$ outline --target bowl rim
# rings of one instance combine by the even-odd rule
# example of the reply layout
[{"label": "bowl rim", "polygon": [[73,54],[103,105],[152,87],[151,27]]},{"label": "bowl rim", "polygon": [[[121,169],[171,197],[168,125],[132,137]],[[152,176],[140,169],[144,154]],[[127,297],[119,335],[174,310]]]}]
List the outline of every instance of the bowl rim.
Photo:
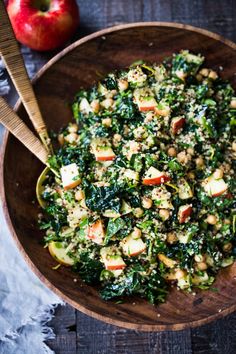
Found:
[{"label": "bowl rim", "polygon": [[[66,295],[54,285],[51,282],[36,266],[27,254],[18,237],[12,223],[8,210],[5,193],[4,182],[4,165],[6,148],[9,136],[9,132],[5,130],[0,149],[0,194],[2,207],[8,229],[25,261],[30,268],[44,284],[60,298],[78,310],[85,314],[109,324],[128,329],[138,330],[148,332],[148,331],[181,330],[197,327],[218,319],[230,314],[236,310],[236,303],[212,315],[194,321],[172,324],[140,324],[112,318],[104,314],[98,313],[89,309],[70,298]],[[195,26],[173,22],[166,22],[155,21],[151,22],[138,22],[118,25],[99,30],[80,39],[71,44],[54,56],[45,64],[41,68],[32,79],[33,84],[44,74],[47,69],[75,48],[93,39],[115,32],[131,28],[146,27],[164,27],[181,29],[198,33],[216,40],[228,46],[234,50],[236,50],[236,43],[218,34]],[[17,111],[21,103],[19,98],[14,106],[14,110]]]}]

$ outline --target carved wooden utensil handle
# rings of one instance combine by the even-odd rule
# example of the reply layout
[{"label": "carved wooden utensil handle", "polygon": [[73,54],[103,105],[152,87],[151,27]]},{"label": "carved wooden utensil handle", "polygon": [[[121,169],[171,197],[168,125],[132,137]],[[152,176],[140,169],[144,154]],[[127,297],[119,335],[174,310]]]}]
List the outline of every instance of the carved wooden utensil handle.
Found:
[{"label": "carved wooden utensil handle", "polygon": [[19,47],[14,34],[3,0],[0,0],[0,54],[6,66],[8,72],[12,80],[28,114],[33,124],[35,129],[39,135],[42,142],[50,154],[52,153],[52,149],[46,126],[42,117],[32,86],[25,67],[23,58],[19,49]]},{"label": "carved wooden utensil handle", "polygon": [[48,152],[40,141],[25,124],[17,115],[9,105],[6,102],[1,96],[0,98],[0,122],[17,138],[40,160],[45,164],[46,164],[48,156]]}]

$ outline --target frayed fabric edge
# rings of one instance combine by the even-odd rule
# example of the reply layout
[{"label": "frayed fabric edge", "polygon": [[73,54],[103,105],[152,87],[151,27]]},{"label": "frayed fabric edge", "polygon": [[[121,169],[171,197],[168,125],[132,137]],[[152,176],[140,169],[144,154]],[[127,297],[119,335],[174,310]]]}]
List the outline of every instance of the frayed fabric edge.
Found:
[{"label": "frayed fabric edge", "polygon": [[64,301],[60,301],[55,304],[53,304],[42,306],[42,308],[39,314],[35,316],[28,318],[30,319],[26,321],[15,331],[8,331],[5,336],[1,338],[0,342],[9,342],[14,341],[21,336],[20,335],[20,334],[23,328],[28,325],[40,324],[41,328],[41,332],[43,339],[42,346],[46,354],[51,354],[54,352],[46,345],[45,341],[56,338],[55,337],[55,332],[54,334],[53,329],[48,326],[48,322],[51,321],[54,316],[55,310],[58,305],[65,305]]}]

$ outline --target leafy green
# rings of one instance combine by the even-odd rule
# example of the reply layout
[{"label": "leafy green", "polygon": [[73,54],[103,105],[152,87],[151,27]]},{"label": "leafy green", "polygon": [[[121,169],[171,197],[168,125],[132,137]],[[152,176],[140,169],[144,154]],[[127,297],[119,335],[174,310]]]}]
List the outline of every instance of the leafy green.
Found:
[{"label": "leafy green", "polygon": [[74,268],[74,270],[78,272],[83,281],[89,284],[94,284],[98,283],[100,279],[100,275],[103,269],[103,267],[102,263],[98,260],[91,258],[91,256],[89,252],[85,252],[81,254],[80,255],[79,261]]},{"label": "leafy green", "polygon": [[153,272],[151,276],[148,278],[143,277],[139,272],[142,271],[142,267],[138,266],[134,266],[129,271],[124,279],[122,277],[122,281],[118,283],[108,283],[100,292],[101,296],[104,300],[108,300],[123,296],[127,296],[139,294],[141,296],[147,298],[148,301],[154,304],[155,303],[164,302],[167,292],[167,286],[164,279],[157,273]]},{"label": "leafy green", "polygon": [[86,203],[87,207],[93,211],[102,212],[106,210],[113,210],[117,212],[119,212],[121,205],[121,201],[119,197],[120,192],[120,188],[118,185],[104,186],[98,187],[92,184],[89,184],[85,187],[84,192],[85,190]]},{"label": "leafy green", "polygon": [[110,218],[108,223],[107,228],[105,240],[105,244],[108,243],[112,236],[113,236],[120,230],[125,227],[125,221],[121,218],[112,219]]}]

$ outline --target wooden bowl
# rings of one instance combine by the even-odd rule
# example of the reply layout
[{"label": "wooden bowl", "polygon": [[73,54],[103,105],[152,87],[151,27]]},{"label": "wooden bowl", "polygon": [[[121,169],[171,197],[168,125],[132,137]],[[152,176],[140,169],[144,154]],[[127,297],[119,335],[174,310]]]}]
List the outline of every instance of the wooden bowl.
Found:
[{"label": "wooden bowl", "polygon": [[[51,268],[56,264],[42,245],[43,232],[37,228],[37,215],[40,209],[35,201],[35,187],[37,178],[43,167],[38,160],[27,151],[13,136],[6,134],[3,144],[1,182],[2,198],[7,222],[21,252],[29,265],[44,283],[67,302],[79,310],[96,318],[115,325],[143,331],[178,330],[204,324],[236,310],[236,266],[234,265],[220,272],[214,285],[219,291],[198,291],[195,296],[181,291],[173,290],[170,294],[166,303],[158,306],[153,306],[144,300],[135,298],[128,300],[123,304],[102,301],[96,289],[81,282],[79,278],[67,268],[61,267],[56,271]],[[88,36],[76,42],[64,50],[46,64],[40,71],[34,81],[35,91],[48,128],[56,131],[71,120],[72,116],[70,106],[74,96],[81,87],[90,87],[93,82],[99,79],[98,73],[107,73],[116,68],[125,67],[137,59],[141,59],[160,62],[164,57],[182,49],[188,49],[196,53],[201,52],[207,59],[207,65],[214,69],[224,68],[222,75],[230,81],[236,88],[236,44],[207,31],[180,24],[154,22],[123,25],[101,31]],[[31,126],[22,105],[18,105],[17,112]],[[79,281],[74,282],[75,276]]]}]

